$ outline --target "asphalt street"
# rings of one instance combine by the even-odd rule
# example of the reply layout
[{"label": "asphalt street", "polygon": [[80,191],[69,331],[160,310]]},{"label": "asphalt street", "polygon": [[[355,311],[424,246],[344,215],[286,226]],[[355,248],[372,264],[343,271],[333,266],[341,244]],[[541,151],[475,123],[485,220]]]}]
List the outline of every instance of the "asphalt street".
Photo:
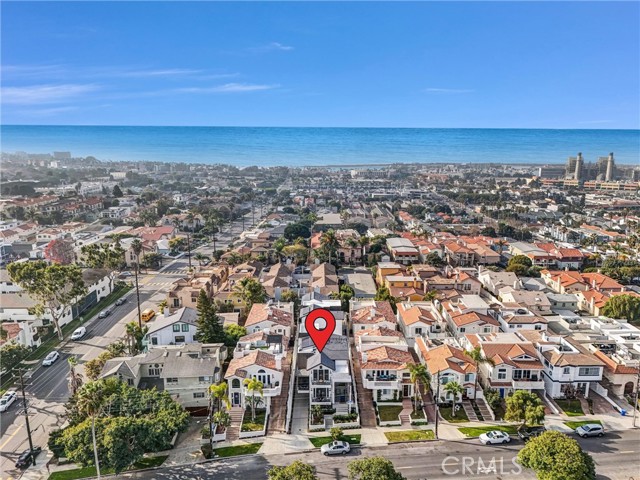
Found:
[{"label": "asphalt street", "polygon": [[[210,461],[202,464],[165,468],[125,475],[130,478],[141,479],[186,480],[196,479],[263,480],[267,477],[267,471],[274,465],[287,465],[297,460],[314,465],[319,479],[347,479],[347,465],[351,460],[375,456],[382,456],[392,461],[398,471],[409,480],[424,480],[478,478],[497,480],[511,478],[536,479],[535,474],[516,465],[513,460],[523,445],[519,440],[504,446],[483,446],[476,440],[440,441],[416,444],[401,444],[382,447],[355,449],[346,456],[324,457],[319,452],[269,456],[256,455]],[[609,433],[605,438],[578,439],[583,448],[594,456],[599,480],[626,480],[640,477],[640,433],[635,431]]]},{"label": "asphalt street", "polygon": [[[79,361],[79,370],[82,374],[82,364],[98,356],[111,343],[123,338],[125,333],[125,325],[131,321],[137,321],[137,308],[135,290],[131,290],[125,297],[127,301],[124,305],[117,307],[113,306],[113,313],[104,319],[99,319],[97,315],[85,322],[88,334],[78,342],[66,341],[58,348],[61,357],[51,366],[46,368],[40,364],[34,367],[29,377],[25,379],[25,389],[29,407],[30,423],[34,445],[46,446],[48,434],[52,429],[59,428],[64,422],[64,404],[68,398],[68,379],[69,367],[67,359],[74,355]],[[25,420],[22,414],[22,399],[20,398],[0,418],[0,471],[5,475],[15,475],[19,472],[13,471],[15,460],[21,452],[28,448]],[[141,309],[154,308],[157,312],[157,306],[165,297],[165,293],[174,281],[185,276],[188,271],[188,258],[183,257],[165,264],[164,268],[159,272],[141,273],[139,280]],[[219,250],[231,243],[232,239],[239,236],[242,231],[242,220],[225,226],[217,236],[216,246]],[[213,249],[208,245],[204,245],[194,250],[210,255]],[[252,214],[248,213],[245,217],[245,225],[248,229],[252,224]],[[256,224],[259,220],[259,207],[255,214]]]}]

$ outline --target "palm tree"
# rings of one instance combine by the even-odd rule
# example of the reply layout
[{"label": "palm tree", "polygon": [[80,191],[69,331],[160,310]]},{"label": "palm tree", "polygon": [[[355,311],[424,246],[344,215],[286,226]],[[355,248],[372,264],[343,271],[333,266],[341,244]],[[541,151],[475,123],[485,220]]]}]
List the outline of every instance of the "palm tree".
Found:
[{"label": "palm tree", "polygon": [[261,284],[255,279],[251,277],[244,277],[233,287],[234,293],[243,300],[246,306],[247,312],[251,310],[254,303],[263,303],[266,299],[266,292],[263,285]]},{"label": "palm tree", "polygon": [[438,294],[437,290],[432,290],[434,289],[430,290],[424,295],[423,300],[426,301],[432,302],[433,300],[437,299],[438,295]]},{"label": "palm tree", "polygon": [[198,261],[200,267],[202,266],[204,261],[208,259],[209,257],[199,252],[198,252],[194,255],[194,259]]},{"label": "palm tree", "polygon": [[140,328],[142,328],[141,312],[140,301],[139,287],[138,276],[138,272],[140,261],[140,255],[142,251],[143,247],[142,242],[138,239],[136,239],[132,242],[131,247],[133,251],[136,256],[136,262],[134,271],[135,273],[135,282],[137,302],[138,318],[138,323]]},{"label": "palm tree", "polygon": [[72,396],[76,395],[83,383],[83,377],[79,373],[75,371],[75,368],[78,364],[78,360],[74,355],[68,358],[70,370],[69,377],[69,389]]},{"label": "palm tree", "polygon": [[244,384],[246,387],[248,392],[251,392],[251,395],[249,396],[250,404],[252,412],[252,422],[256,421],[255,420],[255,410],[258,403],[263,394],[263,389],[264,385],[261,381],[256,378],[248,378],[244,380]]},{"label": "palm tree", "polygon": [[503,252],[503,248],[507,245],[507,241],[501,239],[497,241],[496,244],[499,248],[499,252],[497,253],[501,254]]},{"label": "palm tree", "polygon": [[96,418],[101,412],[104,400],[103,382],[90,382],[82,387],[78,394],[76,402],[78,410],[82,414],[91,418],[91,426],[94,455],[94,459],[96,468],[97,478],[101,478],[99,461],[95,429],[95,422]]},{"label": "palm tree", "polygon": [[327,250],[329,259],[329,263],[331,263],[332,253],[336,251],[339,245],[337,237],[333,229],[330,229],[323,233],[320,239],[320,243],[325,250]]},{"label": "palm tree", "polygon": [[453,395],[452,404],[452,416],[455,417],[456,408],[455,408],[457,401],[458,396],[464,392],[464,388],[456,381],[448,382],[443,388],[443,390]]},{"label": "palm tree", "polygon": [[126,324],[125,329],[125,334],[126,342],[128,346],[130,355],[134,355],[137,353],[136,344],[136,328],[137,326],[135,322],[131,322]]},{"label": "palm tree", "polygon": [[479,375],[479,365],[482,364],[493,366],[495,365],[495,362],[490,358],[485,357],[483,354],[480,346],[477,346],[467,353],[467,356],[473,360],[476,369],[474,389],[474,401],[477,396],[478,383]]},{"label": "palm tree", "polygon": [[429,383],[431,379],[430,375],[426,368],[423,364],[413,364],[409,365],[410,379],[413,385],[414,395],[414,412],[417,408],[418,404],[418,400],[420,397],[420,389],[419,391],[420,382],[425,388],[425,393],[428,388]]},{"label": "palm tree", "polygon": [[218,411],[222,410],[222,404],[228,409],[232,408],[228,396],[228,384],[223,382],[217,385],[212,385],[209,387],[210,393],[212,400],[215,399],[216,403],[216,408]]}]

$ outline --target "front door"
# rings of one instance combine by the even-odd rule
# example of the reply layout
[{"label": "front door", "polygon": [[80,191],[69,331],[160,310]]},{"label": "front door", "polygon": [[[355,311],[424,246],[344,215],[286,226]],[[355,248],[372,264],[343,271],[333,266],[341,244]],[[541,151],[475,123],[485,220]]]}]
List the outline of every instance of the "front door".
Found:
[{"label": "front door", "polygon": [[403,397],[409,397],[411,396],[410,385],[405,385],[407,384],[403,385]]},{"label": "front door", "polygon": [[239,406],[240,404],[240,395],[238,392],[234,392],[233,394],[233,398],[232,405],[235,406]]}]

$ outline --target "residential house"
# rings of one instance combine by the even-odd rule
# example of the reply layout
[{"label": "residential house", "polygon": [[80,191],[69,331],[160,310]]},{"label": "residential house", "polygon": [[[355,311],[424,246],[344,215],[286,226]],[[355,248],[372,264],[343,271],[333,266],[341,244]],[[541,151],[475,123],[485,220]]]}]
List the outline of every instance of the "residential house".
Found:
[{"label": "residential house", "polygon": [[266,304],[253,304],[245,323],[245,327],[248,333],[255,333],[261,331],[268,331],[273,334],[278,334],[283,335],[289,338],[292,336],[294,327],[293,303],[268,303]]},{"label": "residential house", "polygon": [[423,337],[431,339],[442,339],[446,337],[446,323],[442,321],[434,305],[430,302],[402,302],[397,304],[397,321],[400,330],[409,344],[413,345],[417,337]]},{"label": "residential house", "polygon": [[197,310],[187,307],[178,308],[174,313],[169,313],[169,309],[165,307],[164,314],[159,316],[152,322],[148,326],[149,329],[143,340],[143,344],[147,345],[148,348],[154,348],[158,346],[187,344],[194,343],[197,330],[197,322],[198,314]]},{"label": "residential house", "polygon": [[413,385],[410,380],[409,366],[415,364],[413,357],[406,347],[402,348],[388,345],[376,346],[372,345],[370,349],[363,349],[360,353],[360,358],[362,382],[364,388],[372,390],[374,400],[378,401],[391,400],[399,400],[413,395]]},{"label": "residential house", "polygon": [[484,269],[479,272],[478,279],[481,283],[483,287],[494,295],[499,296],[501,290],[505,287],[511,287],[515,290],[518,290],[522,288],[521,283],[516,274],[512,272],[494,272],[490,270]]},{"label": "residential house", "polygon": [[497,319],[503,332],[517,331],[521,329],[547,330],[547,320],[543,317],[534,313],[526,308],[516,304],[503,303],[503,307],[498,310],[490,310],[489,313]]},{"label": "residential house", "polygon": [[397,321],[391,305],[388,301],[377,301],[373,300],[355,301],[352,299],[350,303],[350,313],[349,317],[354,334],[359,330],[369,329],[376,326],[383,327],[393,330],[397,330]]},{"label": "residential house", "polygon": [[203,413],[207,411],[209,403],[209,387],[221,381],[221,371],[222,365],[227,355],[227,348],[222,344],[209,344],[194,343],[177,346],[159,346],[137,356],[118,357],[108,360],[103,368],[99,378],[115,378],[141,389],[147,389],[156,388],[167,393],[187,409]]},{"label": "residential house", "polygon": [[512,290],[500,294],[500,297],[503,303],[515,303],[525,308],[538,315],[548,315],[552,314],[551,303],[549,299],[543,292],[520,290]]},{"label": "residential house", "polygon": [[253,378],[259,380],[263,385],[262,394],[259,398],[258,405],[270,410],[271,398],[279,396],[282,392],[282,386],[284,378],[282,363],[285,353],[278,354],[270,353],[261,349],[235,349],[233,358],[229,364],[224,378],[227,379],[229,399],[232,407],[239,407],[246,408],[248,404],[247,396],[253,396],[254,392],[248,390],[244,380]]},{"label": "residential house", "polygon": [[387,247],[391,255],[391,258],[396,262],[406,265],[419,262],[419,254],[418,250],[411,241],[405,238],[387,238],[386,243]]},{"label": "residential house", "polygon": [[475,251],[457,242],[453,241],[444,243],[444,252],[446,260],[450,265],[466,267],[474,265],[475,259]]},{"label": "residential house", "polygon": [[424,288],[423,281],[418,275],[408,275],[389,275],[384,278],[384,286],[387,287],[391,295],[395,298],[402,300],[418,301],[423,299],[424,295]]}]

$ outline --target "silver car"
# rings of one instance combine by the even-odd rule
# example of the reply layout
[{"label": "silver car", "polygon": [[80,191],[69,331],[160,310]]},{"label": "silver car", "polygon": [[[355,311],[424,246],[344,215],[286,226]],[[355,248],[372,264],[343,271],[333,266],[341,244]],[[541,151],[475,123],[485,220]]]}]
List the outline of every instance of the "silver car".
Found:
[{"label": "silver car", "polygon": [[11,405],[11,404],[15,402],[17,398],[17,393],[14,391],[7,391],[0,399],[0,412],[6,412]]},{"label": "silver car", "polygon": [[59,352],[55,351],[51,351],[45,358],[42,363],[43,366],[50,366],[57,361],[60,356]]},{"label": "silver car", "polygon": [[346,454],[350,452],[350,445],[348,442],[340,441],[333,441],[333,442],[326,444],[321,447],[321,453],[325,455],[325,456],[339,454]]},{"label": "silver car", "polygon": [[600,437],[604,435],[604,429],[602,425],[598,424],[586,424],[580,426],[576,428],[575,433],[584,438],[592,436],[598,436]]}]

